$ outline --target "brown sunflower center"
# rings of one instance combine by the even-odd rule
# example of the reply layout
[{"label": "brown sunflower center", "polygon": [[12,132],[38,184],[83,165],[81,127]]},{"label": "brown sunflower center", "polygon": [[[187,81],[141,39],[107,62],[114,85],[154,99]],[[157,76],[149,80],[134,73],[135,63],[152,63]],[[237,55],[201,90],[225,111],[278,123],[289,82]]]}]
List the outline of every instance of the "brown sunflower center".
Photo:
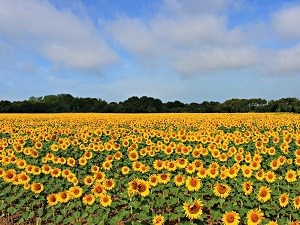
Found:
[{"label": "brown sunflower center", "polygon": [[227,190],[226,186],[222,185],[219,184],[217,188],[217,189],[220,194],[224,194]]},{"label": "brown sunflower center", "polygon": [[196,187],[198,183],[198,180],[196,178],[192,178],[189,183],[191,183],[189,184],[193,187]]},{"label": "brown sunflower center", "polygon": [[176,182],[182,182],[183,178],[180,176],[179,177],[178,176],[176,180],[178,181]]},{"label": "brown sunflower center", "polygon": [[167,179],[167,175],[166,174],[162,174],[161,177],[162,180],[166,180]]},{"label": "brown sunflower center", "polygon": [[251,221],[253,222],[257,222],[259,219],[258,215],[256,213],[252,213],[254,214],[251,214]]},{"label": "brown sunflower center", "polygon": [[145,184],[141,183],[138,185],[138,191],[141,192],[145,192],[146,190],[147,189]]},{"label": "brown sunflower center", "polygon": [[35,184],[34,187],[34,189],[38,191],[41,190],[41,185],[39,184]]},{"label": "brown sunflower center", "polygon": [[189,205],[188,211],[192,214],[197,214],[201,208],[200,205],[199,205],[196,203],[194,204],[190,206]]},{"label": "brown sunflower center", "polygon": [[262,198],[263,197],[266,197],[267,195],[267,191],[266,190],[262,190],[260,194]]},{"label": "brown sunflower center", "polygon": [[226,219],[228,221],[226,222],[232,223],[234,220],[234,216],[231,214],[229,214]]}]

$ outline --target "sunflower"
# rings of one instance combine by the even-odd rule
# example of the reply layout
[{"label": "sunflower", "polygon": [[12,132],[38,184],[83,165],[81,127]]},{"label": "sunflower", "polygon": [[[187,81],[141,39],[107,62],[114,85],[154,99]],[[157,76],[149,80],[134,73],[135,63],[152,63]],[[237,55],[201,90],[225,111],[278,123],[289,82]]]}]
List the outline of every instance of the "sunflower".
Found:
[{"label": "sunflower", "polygon": [[85,152],[83,156],[86,160],[87,158],[87,160],[92,158],[93,154],[92,152]]},{"label": "sunflower", "polygon": [[7,182],[13,182],[15,178],[17,175],[16,176],[16,171],[14,169],[10,169],[8,170],[7,170],[3,176],[4,181]]},{"label": "sunflower", "polygon": [[104,181],[105,177],[105,173],[104,173],[101,171],[94,173],[94,178],[97,183],[99,183],[103,181]]},{"label": "sunflower", "polygon": [[258,201],[264,202],[268,201],[271,197],[271,192],[270,188],[269,188],[266,186],[262,186],[260,189],[258,195],[257,193],[257,197]]},{"label": "sunflower", "polygon": [[149,178],[148,181],[149,185],[154,187],[157,186],[158,182],[159,182],[158,178],[156,174],[152,174]]},{"label": "sunflower", "polygon": [[285,178],[289,183],[292,182],[296,181],[297,174],[296,173],[294,170],[290,170],[288,171],[287,172]]},{"label": "sunflower", "polygon": [[60,176],[61,174],[61,170],[60,169],[55,167],[56,168],[52,169],[51,173],[50,173],[52,177],[55,177],[56,178]]},{"label": "sunflower", "polygon": [[253,190],[253,186],[251,185],[254,184],[250,181],[247,181],[243,183],[243,190],[245,194],[246,195],[247,195],[251,194]]},{"label": "sunflower", "polygon": [[231,189],[228,185],[220,184],[221,183],[216,183],[214,186],[214,191],[213,189],[214,194],[218,197],[225,198],[228,196],[231,190]]},{"label": "sunflower", "polygon": [[185,215],[190,219],[199,219],[201,216],[203,212],[202,211],[203,205],[200,199],[195,199],[195,201],[191,203],[192,202],[186,202],[183,204],[183,208],[185,212]]},{"label": "sunflower", "polygon": [[182,186],[184,184],[185,180],[185,179],[184,175],[179,174],[174,177],[174,182],[177,187]]},{"label": "sunflower", "polygon": [[210,167],[207,171],[206,169],[207,173],[207,175],[211,178],[213,179],[217,177],[219,174],[219,173],[218,169],[217,169],[213,167],[211,169]]},{"label": "sunflower", "polygon": [[94,164],[91,168],[91,172],[94,173],[99,172],[99,166],[95,165]]},{"label": "sunflower", "polygon": [[227,176],[230,178],[235,178],[238,174],[238,170],[235,169],[235,167],[230,167],[227,171]]},{"label": "sunflower", "polygon": [[111,196],[107,195],[102,195],[100,198],[100,204],[105,207],[107,207],[111,205],[112,201]]},{"label": "sunflower", "polygon": [[282,207],[286,207],[288,205],[289,201],[289,195],[286,193],[282,194],[281,194],[279,198],[279,205]]},{"label": "sunflower", "polygon": [[4,176],[5,174],[5,170],[4,169],[0,167],[0,178]]},{"label": "sunflower", "polygon": [[161,173],[163,174],[159,174],[158,177],[159,183],[166,184],[170,181],[170,173]]},{"label": "sunflower", "polygon": [[148,182],[146,181],[140,180],[139,178],[138,182],[137,193],[143,197],[145,197],[149,195],[150,193],[150,186]]},{"label": "sunflower", "polygon": [[259,171],[255,174],[256,179],[260,181],[261,181],[265,178],[265,174],[263,169]]},{"label": "sunflower", "polygon": [[279,224],[275,221],[271,221],[266,224],[267,225],[277,225]]},{"label": "sunflower", "polygon": [[198,191],[200,189],[201,185],[201,180],[200,180],[196,177],[188,177],[186,181],[186,186],[189,191]]},{"label": "sunflower", "polygon": [[69,191],[61,191],[63,192],[59,192],[58,195],[58,201],[62,203],[64,203],[68,202],[71,196],[70,197]]},{"label": "sunflower", "polygon": [[87,161],[87,159],[83,157],[79,158],[78,161],[79,165],[83,166],[86,165]]},{"label": "sunflower", "polygon": [[112,190],[115,186],[116,183],[115,182],[112,178],[108,179],[107,179],[103,181],[103,186],[105,190]]},{"label": "sunflower", "polygon": [[27,172],[22,172],[19,174],[18,175],[19,184],[23,184],[23,185],[27,183],[29,183],[30,179],[30,177],[25,173]]},{"label": "sunflower", "polygon": [[82,188],[78,186],[74,186],[70,188],[69,187],[69,192],[72,198],[80,198],[83,192]]},{"label": "sunflower", "polygon": [[152,219],[153,225],[163,225],[165,220],[164,221],[164,216],[160,215],[156,215],[155,217],[154,215],[153,221]]},{"label": "sunflower", "polygon": [[247,219],[248,225],[257,225],[261,223],[264,218],[264,213],[259,209],[255,209],[257,210],[250,210],[247,214]]},{"label": "sunflower", "polygon": [[139,181],[138,179],[134,179],[128,183],[129,186],[127,192],[128,190],[128,195],[131,196],[133,196],[138,193],[138,187]]},{"label": "sunflower", "polygon": [[175,171],[177,169],[177,165],[175,161],[171,161],[167,164],[166,168],[167,170],[171,172],[171,171]]},{"label": "sunflower", "polygon": [[41,172],[45,174],[49,174],[53,171],[52,170],[51,166],[50,166],[46,164],[44,164],[43,166],[42,164],[41,171]]},{"label": "sunflower", "polygon": [[275,182],[276,178],[276,174],[272,171],[268,171],[267,173],[266,171],[265,178],[268,183],[272,183]]},{"label": "sunflower", "polygon": [[127,166],[123,166],[121,170],[122,174],[125,175],[129,173],[130,172],[130,168]]},{"label": "sunflower", "polygon": [[162,160],[155,160],[153,164],[154,169],[156,170],[160,170],[164,169],[164,164]]},{"label": "sunflower", "polygon": [[44,187],[42,183],[35,183],[35,182],[31,184],[31,191],[36,194],[38,194],[44,190]]},{"label": "sunflower", "polygon": [[197,176],[200,178],[205,178],[207,176],[207,172],[205,168],[203,167],[199,168],[199,169],[197,173]]},{"label": "sunflower", "polygon": [[86,176],[84,179],[84,184],[87,186],[91,186],[93,184],[94,180],[93,176]]},{"label": "sunflower", "polygon": [[176,161],[177,167],[180,168],[185,168],[187,166],[188,162],[188,160],[184,158],[178,158]]},{"label": "sunflower", "polygon": [[234,156],[234,160],[239,163],[244,160],[244,158],[243,154],[239,153]]},{"label": "sunflower", "polygon": [[67,159],[67,165],[71,167],[74,167],[75,166],[76,160],[74,158],[70,157]]},{"label": "sunflower", "polygon": [[26,173],[28,173],[32,174],[34,166],[33,168],[33,165],[26,165],[25,169]]},{"label": "sunflower", "polygon": [[240,218],[239,214],[234,211],[230,211],[232,212],[227,212],[223,215],[222,220],[224,224],[225,225],[238,225],[239,223]]},{"label": "sunflower", "polygon": [[270,164],[271,169],[275,171],[276,170],[279,168],[280,164],[277,160],[276,161],[275,159],[271,161]]},{"label": "sunflower", "polygon": [[247,178],[250,178],[252,175],[252,170],[250,166],[244,165],[242,167],[243,176]]},{"label": "sunflower", "polygon": [[251,171],[252,170],[259,170],[261,166],[261,164],[260,163],[256,161],[252,161],[250,164]]},{"label": "sunflower", "polygon": [[91,190],[93,194],[97,197],[99,197],[106,193],[106,191],[102,185],[98,183],[96,184],[95,184],[92,190]]},{"label": "sunflower", "polygon": [[192,153],[192,156],[195,158],[199,158],[201,154],[201,153],[200,149],[194,149]]},{"label": "sunflower", "polygon": [[32,172],[32,174],[37,175],[39,175],[41,173],[41,169],[39,167],[35,166],[34,165]]},{"label": "sunflower", "polygon": [[106,162],[105,160],[102,164],[102,168],[105,170],[110,170],[112,168],[112,164],[111,161],[106,160]]},{"label": "sunflower", "polygon": [[191,174],[195,172],[196,170],[196,166],[192,163],[190,163],[186,166],[185,171],[190,174]]},{"label": "sunflower", "polygon": [[58,204],[58,195],[54,193],[47,196],[47,201],[48,205],[53,206]]},{"label": "sunflower", "polygon": [[31,186],[29,183],[27,183],[23,185],[23,187],[25,190],[29,190]]},{"label": "sunflower", "polygon": [[94,203],[95,199],[94,195],[90,194],[86,194],[82,199],[83,204],[88,205],[92,205]]},{"label": "sunflower", "polygon": [[24,169],[25,168],[27,164],[25,160],[22,159],[18,159],[16,163],[17,167],[20,169]]},{"label": "sunflower", "polygon": [[299,210],[300,208],[300,196],[296,196],[298,197],[295,197],[293,201],[293,206],[294,204],[295,209]]},{"label": "sunflower", "polygon": [[129,160],[134,161],[138,160],[139,156],[138,152],[135,150],[133,150],[129,152],[128,155]]}]

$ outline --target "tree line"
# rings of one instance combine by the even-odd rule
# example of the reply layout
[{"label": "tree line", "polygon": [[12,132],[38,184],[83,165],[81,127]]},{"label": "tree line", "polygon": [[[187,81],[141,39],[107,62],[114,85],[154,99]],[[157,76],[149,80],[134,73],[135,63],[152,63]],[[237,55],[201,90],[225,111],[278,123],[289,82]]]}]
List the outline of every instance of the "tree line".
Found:
[{"label": "tree line", "polygon": [[260,98],[242,99],[233,98],[222,103],[213,101],[204,101],[201,103],[197,103],[193,102],[188,104],[177,101],[170,101],[163,103],[160,99],[144,96],[141,97],[133,96],[122,102],[111,102],[109,103],[104,100],[97,98],[86,97],[88,98],[74,97],[69,94],[60,94],[56,95],[47,95],[43,97],[31,97],[27,100],[21,101],[14,101],[12,102],[5,100],[0,101],[0,113],[52,113],[71,112],[75,113],[84,112],[113,113],[168,113],[172,112],[207,113],[226,113],[249,112],[289,112],[300,113],[300,100],[296,98],[282,98],[278,100],[272,100],[268,101]]}]

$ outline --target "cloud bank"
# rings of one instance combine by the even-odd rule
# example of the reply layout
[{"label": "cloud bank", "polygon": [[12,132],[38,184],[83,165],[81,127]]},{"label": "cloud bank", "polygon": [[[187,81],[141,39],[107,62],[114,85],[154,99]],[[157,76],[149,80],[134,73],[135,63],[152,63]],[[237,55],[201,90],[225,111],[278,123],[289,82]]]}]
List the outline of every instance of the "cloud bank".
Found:
[{"label": "cloud bank", "polygon": [[56,68],[65,68],[76,69],[86,71],[97,71],[106,65],[118,62],[119,58],[117,54],[102,40],[100,33],[92,24],[90,20],[86,18],[79,18],[68,11],[60,11],[55,8],[47,1],[0,0],[0,31],[1,35],[4,40],[9,40],[9,44],[21,49],[35,53],[51,61]]}]

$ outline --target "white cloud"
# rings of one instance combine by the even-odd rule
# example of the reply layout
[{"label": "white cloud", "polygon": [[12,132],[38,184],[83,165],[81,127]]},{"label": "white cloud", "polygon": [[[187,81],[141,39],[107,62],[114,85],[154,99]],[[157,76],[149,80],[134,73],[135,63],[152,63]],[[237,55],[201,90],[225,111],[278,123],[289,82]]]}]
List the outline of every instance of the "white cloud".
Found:
[{"label": "white cloud", "polygon": [[285,8],[274,14],[272,19],[273,25],[278,34],[282,39],[287,40],[299,39],[300,37],[299,20],[300,22],[300,5],[296,5],[296,6]]},{"label": "white cloud", "polygon": [[274,69],[279,73],[289,73],[291,74],[300,73],[300,44],[297,45],[297,46],[287,49],[285,49],[279,50],[275,56],[273,61],[274,65]]},{"label": "white cloud", "polygon": [[209,48],[204,50],[198,51],[190,52],[184,55],[180,54],[176,57],[176,61],[172,64],[173,68],[180,72],[184,74],[191,75],[195,74],[212,72],[220,70],[233,70],[245,68],[255,64],[259,61],[260,57],[259,53],[257,49],[248,47],[234,48],[222,48]]},{"label": "white cloud", "polygon": [[153,56],[155,52],[157,45],[155,41],[152,36],[151,30],[139,19],[131,19],[126,17],[122,17],[110,24],[106,27],[107,31],[112,35],[115,41],[126,48],[130,51],[137,54],[145,55],[149,55]]},{"label": "white cloud", "polygon": [[[249,47],[245,42],[245,37],[239,28],[233,29],[228,29],[227,24],[228,22],[226,17],[219,13],[227,8],[231,1],[193,1],[186,5],[183,1],[166,0],[160,10],[156,17],[151,20],[147,21],[137,18],[120,17],[115,21],[106,24],[106,30],[120,45],[139,58],[141,58],[145,61],[155,61],[159,64],[166,64],[178,73],[185,75],[192,75],[199,74],[203,72],[220,70],[225,69],[238,69],[248,67],[256,63],[258,58],[258,51],[254,48]],[[195,9],[201,9],[196,12]]]},{"label": "white cloud", "polygon": [[97,30],[88,19],[82,19],[67,11],[59,11],[46,1],[36,1],[32,0],[28,1],[18,0],[2,0],[0,3],[0,34],[8,39],[20,49],[32,50],[50,60],[55,64],[65,68],[88,70],[93,71],[97,71],[105,65],[117,62],[118,57],[101,38]]}]

